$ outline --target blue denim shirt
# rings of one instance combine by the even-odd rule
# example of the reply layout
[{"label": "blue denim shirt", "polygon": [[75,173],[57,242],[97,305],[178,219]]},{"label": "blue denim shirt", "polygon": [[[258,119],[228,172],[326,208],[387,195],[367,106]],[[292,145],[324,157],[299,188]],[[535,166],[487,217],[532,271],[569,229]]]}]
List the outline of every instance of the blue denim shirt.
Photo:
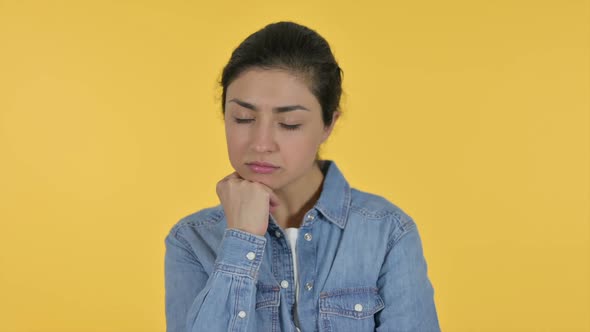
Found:
[{"label": "blue denim shirt", "polygon": [[171,229],[165,240],[165,289],[167,332],[221,331],[297,331],[294,322],[294,313],[299,317],[300,331],[412,331],[427,332],[440,330],[434,302],[434,291],[427,275],[427,265],[423,254],[420,236],[413,220],[400,209],[382,197],[351,188],[334,162],[326,160],[322,169],[325,175],[321,195],[313,208],[307,212],[300,228],[297,243],[298,273],[300,284],[298,302],[294,307],[295,293],[292,255],[284,232],[270,215],[268,229],[264,237],[234,229],[228,229],[222,205],[204,209],[183,218]]}]

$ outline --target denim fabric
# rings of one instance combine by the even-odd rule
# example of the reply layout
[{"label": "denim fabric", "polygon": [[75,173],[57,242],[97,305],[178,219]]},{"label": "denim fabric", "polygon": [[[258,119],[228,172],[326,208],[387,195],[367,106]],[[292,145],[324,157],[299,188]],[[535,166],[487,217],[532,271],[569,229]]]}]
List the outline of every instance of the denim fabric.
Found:
[{"label": "denim fabric", "polygon": [[[434,291],[427,275],[427,265],[423,254],[421,241],[415,222],[400,209],[382,197],[351,188],[334,162],[326,160],[321,168],[325,175],[322,192],[314,207],[307,212],[301,224],[297,241],[298,271],[300,282],[298,307],[294,308],[294,275],[292,257],[284,232],[270,215],[268,230],[264,237],[233,229],[228,229],[221,205],[204,209],[183,218],[171,229],[165,240],[165,289],[167,332],[220,331],[297,331],[293,321],[293,310],[297,310],[301,331],[412,331],[427,332],[440,330],[434,302]],[[281,287],[281,281],[288,281],[288,288]]]}]

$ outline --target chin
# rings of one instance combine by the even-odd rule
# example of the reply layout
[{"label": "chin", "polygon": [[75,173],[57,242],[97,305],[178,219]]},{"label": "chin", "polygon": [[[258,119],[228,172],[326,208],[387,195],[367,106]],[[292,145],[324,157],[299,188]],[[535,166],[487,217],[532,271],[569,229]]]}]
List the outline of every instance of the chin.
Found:
[{"label": "chin", "polygon": [[236,170],[240,177],[244,179],[249,181],[262,183],[268,186],[273,182],[272,179],[275,175],[268,175],[255,173],[246,166],[244,167]]},{"label": "chin", "polygon": [[270,188],[274,190],[276,186],[276,181],[273,176],[264,175],[256,174],[255,173],[249,176],[252,179],[248,179],[253,182],[257,182],[265,185]]}]

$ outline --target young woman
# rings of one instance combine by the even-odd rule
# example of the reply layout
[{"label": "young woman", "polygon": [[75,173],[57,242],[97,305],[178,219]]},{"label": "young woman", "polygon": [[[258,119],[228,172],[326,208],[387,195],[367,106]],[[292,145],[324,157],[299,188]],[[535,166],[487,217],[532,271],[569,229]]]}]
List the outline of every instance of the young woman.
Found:
[{"label": "young woman", "polygon": [[329,136],[339,116],[342,72],[325,40],[313,30],[291,22],[278,22],[270,25],[251,35],[235,49],[222,74],[222,102],[229,159],[235,171],[217,183],[217,191],[221,204],[201,210],[182,219],[173,227],[165,240],[166,249],[165,264],[167,332],[194,331],[440,331],[420,238],[415,224],[409,216],[382,197],[351,188],[334,161],[318,159],[318,148]]}]

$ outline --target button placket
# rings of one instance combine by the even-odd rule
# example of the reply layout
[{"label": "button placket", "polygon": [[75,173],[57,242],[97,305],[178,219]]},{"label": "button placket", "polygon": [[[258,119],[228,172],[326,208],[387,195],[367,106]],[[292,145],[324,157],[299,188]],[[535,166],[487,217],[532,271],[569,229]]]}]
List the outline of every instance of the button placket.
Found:
[{"label": "button placket", "polygon": [[311,296],[313,295],[315,272],[316,258],[314,254],[316,250],[316,245],[314,240],[313,242],[313,222],[316,218],[315,211],[313,212],[309,212],[304,218],[304,223],[300,229],[300,237],[303,237],[303,241],[299,242],[300,246],[298,248],[298,254],[302,256],[308,257],[300,267],[299,265],[299,280],[301,280],[301,287],[300,292],[301,297],[300,299],[301,303],[312,300]]}]

